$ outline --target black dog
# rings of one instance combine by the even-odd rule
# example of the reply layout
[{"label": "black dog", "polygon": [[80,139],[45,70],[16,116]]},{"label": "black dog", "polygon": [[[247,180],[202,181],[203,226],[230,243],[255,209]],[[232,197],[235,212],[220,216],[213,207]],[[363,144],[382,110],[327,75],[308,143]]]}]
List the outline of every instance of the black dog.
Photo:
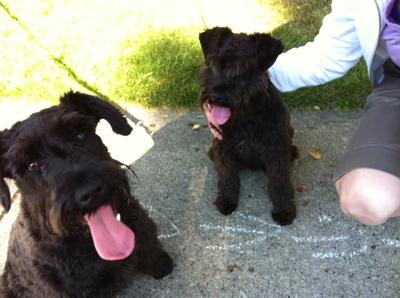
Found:
[{"label": "black dog", "polygon": [[21,209],[10,235],[8,254],[0,290],[0,297],[112,297],[128,284],[134,272],[141,272],[160,279],[172,271],[174,264],[157,239],[155,224],[132,196],[126,174],[120,163],[110,157],[107,149],[95,132],[98,121],[105,118],[110,124],[114,132],[123,135],[129,135],[132,129],[119,111],[109,104],[93,96],[71,92],[62,97],[60,104],[33,114],[25,120],[14,124],[12,128],[0,132],[0,200],[6,211],[10,209],[10,194],[3,177],[14,178],[22,196]]},{"label": "black dog", "polygon": [[275,221],[282,225],[291,224],[296,215],[296,209],[294,201],[294,192],[291,180],[291,170],[292,164],[297,155],[297,148],[292,145],[293,130],[290,123],[290,116],[287,109],[283,103],[278,92],[269,79],[267,70],[274,62],[283,49],[282,43],[267,34],[256,33],[251,35],[243,34],[235,34],[228,28],[217,27],[200,33],[199,37],[205,60],[205,65],[200,74],[200,97],[202,108],[206,113],[214,139],[208,154],[214,163],[219,177],[218,182],[218,196],[215,203],[220,212],[226,215],[231,213],[236,209],[238,204],[240,183],[239,172],[241,168],[263,169],[269,178],[268,183],[269,195],[273,205],[272,216]]}]

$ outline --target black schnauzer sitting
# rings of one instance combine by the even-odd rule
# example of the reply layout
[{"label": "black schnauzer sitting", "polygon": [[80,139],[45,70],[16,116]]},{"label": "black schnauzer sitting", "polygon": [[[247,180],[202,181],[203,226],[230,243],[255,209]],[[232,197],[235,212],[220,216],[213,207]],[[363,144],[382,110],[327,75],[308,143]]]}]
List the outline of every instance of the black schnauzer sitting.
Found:
[{"label": "black schnauzer sitting", "polygon": [[6,210],[10,209],[10,194],[3,178],[14,178],[22,196],[21,209],[11,232],[5,269],[1,280],[0,297],[112,297],[127,285],[135,271],[147,274],[160,279],[172,271],[174,264],[157,239],[155,224],[132,196],[125,171],[119,162],[111,158],[106,147],[94,132],[99,119],[107,120],[115,133],[128,136],[132,129],[119,111],[109,104],[93,96],[71,92],[62,97],[60,104],[33,114],[25,120],[14,124],[12,128],[0,132],[0,202]]},{"label": "black schnauzer sitting", "polygon": [[218,196],[215,203],[220,212],[226,215],[231,213],[236,209],[238,204],[240,183],[239,172],[241,168],[263,169],[269,178],[268,183],[269,195],[273,205],[272,216],[277,223],[284,225],[291,224],[296,215],[296,209],[294,201],[294,192],[291,180],[291,170],[292,164],[297,155],[297,148],[292,145],[293,130],[291,126],[289,112],[283,103],[277,90],[272,84],[268,76],[267,70],[274,62],[283,49],[282,43],[267,34],[256,33],[251,35],[243,34],[235,34],[228,28],[217,27],[200,33],[199,37],[205,60],[206,65],[200,73],[201,105],[207,116],[210,129],[214,137],[212,145],[209,151],[209,156],[214,163],[219,177],[218,182]]}]

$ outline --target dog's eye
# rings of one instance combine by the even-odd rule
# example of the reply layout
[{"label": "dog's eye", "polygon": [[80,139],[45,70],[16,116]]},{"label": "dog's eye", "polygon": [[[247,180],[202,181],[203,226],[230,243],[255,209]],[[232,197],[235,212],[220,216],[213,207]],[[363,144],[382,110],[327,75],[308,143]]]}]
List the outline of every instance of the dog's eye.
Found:
[{"label": "dog's eye", "polygon": [[31,162],[28,167],[28,169],[31,173],[32,172],[39,170],[41,166],[39,162]]},{"label": "dog's eye", "polygon": [[78,141],[84,141],[86,138],[87,137],[85,133],[80,133],[75,136]]}]

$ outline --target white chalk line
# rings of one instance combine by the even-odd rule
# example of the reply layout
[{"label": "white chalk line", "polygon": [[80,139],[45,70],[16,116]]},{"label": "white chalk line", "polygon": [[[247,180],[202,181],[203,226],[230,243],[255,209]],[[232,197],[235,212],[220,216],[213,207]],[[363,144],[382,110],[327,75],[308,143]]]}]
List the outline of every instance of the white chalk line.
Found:
[{"label": "white chalk line", "polygon": [[363,246],[363,247],[358,250],[350,252],[351,253],[343,252],[336,253],[336,252],[317,253],[313,253],[312,256],[313,258],[320,259],[337,259],[350,258],[361,255],[367,253],[368,249],[366,245]]},{"label": "white chalk line", "polygon": [[[215,251],[228,250],[238,250],[264,242],[269,238],[275,238],[281,236],[282,232],[282,227],[276,224],[269,223],[262,219],[252,215],[246,215],[238,211],[237,215],[242,218],[261,224],[263,226],[267,226],[276,230],[272,233],[264,230],[252,229],[248,229],[241,227],[222,226],[218,225],[200,224],[199,227],[205,231],[215,231],[226,232],[231,236],[235,236],[238,234],[256,235],[256,238],[236,244],[231,244],[222,246],[218,245],[209,245],[205,246],[206,249]],[[339,236],[324,236],[320,237],[312,236],[306,237],[290,236],[288,237],[297,243],[309,243],[314,244],[340,242],[349,240],[351,237],[347,235],[343,235]],[[337,259],[350,258],[364,254],[368,252],[368,247],[365,245],[359,249],[349,252],[334,252],[312,253],[312,257],[318,259]],[[180,231],[174,222],[170,220],[152,206],[146,205],[145,208],[151,212],[156,213],[165,219],[175,232],[165,234],[161,234],[157,237],[160,239],[168,239],[181,234]],[[390,247],[400,248],[400,240],[384,238],[380,240],[385,246]],[[327,222],[331,222],[332,220],[329,216],[323,215],[318,218],[320,223]]]},{"label": "white chalk line", "polygon": [[227,227],[216,226],[204,224],[201,224],[198,226],[206,231],[211,231],[218,230],[226,232],[233,234],[237,233],[250,234],[265,234],[265,231],[261,230],[249,229],[242,228],[240,227],[233,227],[225,226]]},{"label": "white chalk line", "polygon": [[270,227],[276,228],[276,229],[280,230],[283,228],[280,225],[276,224],[272,224],[258,217],[251,215],[247,215],[240,212],[238,212],[237,215],[242,218],[252,220],[252,221],[261,223],[262,225],[266,225]]},{"label": "white chalk line", "polygon": [[[222,245],[209,245],[205,248],[214,251],[229,250],[241,250],[246,247],[253,246],[265,242],[268,238],[272,238],[282,237],[282,228],[277,225],[270,224],[260,218],[254,216],[238,213],[239,217],[261,224],[264,229],[248,229],[241,227],[224,226],[203,224],[198,226],[205,231],[218,231],[226,233],[230,236],[239,236],[244,234],[256,237],[252,240],[245,241],[236,244]],[[290,235],[286,235],[296,243],[304,243],[328,245],[332,243],[344,243],[352,238],[350,235],[328,236],[316,237],[318,236],[301,237]],[[350,251],[336,252],[329,251],[327,252],[315,252],[311,254],[312,258],[321,259],[336,259],[351,258],[365,254],[369,251],[368,247],[365,243],[360,249]],[[380,241],[386,245],[384,246],[398,248],[400,245],[400,240],[392,239],[383,239]],[[328,223],[332,221],[331,217],[324,215],[319,218],[319,223],[323,222]],[[266,230],[265,226],[276,228],[273,232]]]},{"label": "white chalk line", "polygon": [[332,222],[333,219],[331,219],[333,218],[324,214],[320,216],[318,216],[318,219],[321,224],[322,223],[328,223]]},{"label": "white chalk line", "polygon": [[205,247],[206,249],[211,250],[217,251],[226,250],[239,250],[243,248],[243,247],[250,246],[256,244],[257,244],[260,242],[264,242],[268,237],[268,235],[263,235],[263,236],[237,244],[231,244],[222,246],[216,245],[209,245]]},{"label": "white chalk line", "polygon": [[144,208],[148,210],[149,212],[158,214],[160,217],[164,218],[174,231],[173,233],[163,234],[158,235],[158,239],[164,240],[162,239],[168,239],[178,235],[180,235],[180,231],[173,221],[170,220],[165,216],[153,207],[149,205],[142,204]]},{"label": "white chalk line", "polygon": [[[230,250],[241,249],[244,247],[249,246],[260,243],[265,241],[269,238],[277,238],[281,235],[261,230],[249,229],[230,227],[229,226],[225,227],[218,226],[200,225],[199,227],[207,231],[213,231],[218,230],[221,232],[227,232],[231,236],[238,236],[241,234],[248,234],[258,235],[258,237],[254,239],[246,241],[236,244],[224,245],[226,246],[210,245],[206,246],[207,249],[214,250]],[[327,243],[347,240],[351,237],[347,236],[340,236],[318,237],[308,237],[304,238],[295,236],[289,236],[293,241],[297,243],[323,243]]]},{"label": "white chalk line", "polygon": [[[260,243],[264,242],[269,238],[275,237],[273,238],[280,237],[274,233],[268,233],[264,231],[251,230],[247,230],[242,228],[226,227],[216,226],[200,225],[201,228],[205,228],[205,230],[210,231],[221,230],[219,231],[239,232],[239,235],[242,231],[247,234],[250,233],[258,235],[261,235],[256,238],[236,244],[231,244],[222,246],[218,245],[209,245],[204,248],[215,251],[228,250],[240,250],[246,247],[250,247]],[[316,253],[312,253],[312,258],[323,259],[343,259],[344,257],[351,258],[366,253],[368,249],[365,244],[361,249],[355,251],[349,252],[342,252],[338,253],[334,252]],[[312,244],[336,242],[349,240],[351,238],[348,236],[310,237],[303,238],[295,236],[290,236],[290,239],[297,243],[312,243]],[[396,244],[400,246],[400,243]]]},{"label": "white chalk line", "polygon": [[399,248],[400,246],[400,240],[392,239],[381,239],[382,242],[386,245],[390,247],[394,247]]},{"label": "white chalk line", "polygon": [[312,243],[316,243],[331,242],[347,240],[351,237],[348,236],[333,236],[325,237],[327,236],[319,237],[312,236],[304,238],[302,237],[291,236],[292,239],[297,243],[305,242]]}]

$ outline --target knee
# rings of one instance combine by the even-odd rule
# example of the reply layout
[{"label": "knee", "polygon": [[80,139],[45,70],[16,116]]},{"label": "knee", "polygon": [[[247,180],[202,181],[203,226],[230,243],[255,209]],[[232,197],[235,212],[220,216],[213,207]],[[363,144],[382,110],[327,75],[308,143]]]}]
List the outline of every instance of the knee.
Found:
[{"label": "knee", "polygon": [[364,181],[352,181],[352,184],[345,187],[337,185],[340,202],[340,207],[343,212],[350,217],[364,224],[371,225],[378,225],[384,223],[395,214],[399,207],[399,198],[393,194],[392,194],[378,185],[373,185]]}]

